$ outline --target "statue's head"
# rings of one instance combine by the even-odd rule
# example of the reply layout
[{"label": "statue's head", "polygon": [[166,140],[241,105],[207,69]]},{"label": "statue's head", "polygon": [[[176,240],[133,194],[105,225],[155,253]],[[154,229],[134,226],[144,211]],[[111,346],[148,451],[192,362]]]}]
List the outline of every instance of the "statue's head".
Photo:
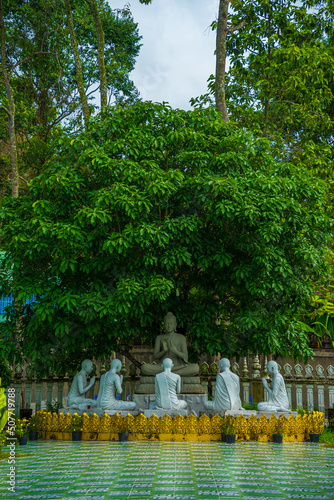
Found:
[{"label": "statue's head", "polygon": [[177,322],[176,323],[176,318],[172,312],[168,312],[164,318],[164,326],[166,333],[170,333],[176,330]]},{"label": "statue's head", "polygon": [[114,359],[111,361],[110,370],[114,370],[116,373],[120,372],[120,371],[122,367],[122,363],[121,361],[117,359]]},{"label": "statue's head", "polygon": [[80,367],[88,373],[90,373],[93,369],[93,362],[91,360],[87,359],[83,361],[82,362]]},{"label": "statue's head", "polygon": [[221,372],[225,370],[226,368],[230,368],[230,363],[229,359],[225,358],[222,358],[219,363],[219,367]]},{"label": "statue's head", "polygon": [[162,367],[165,369],[169,369],[168,368],[172,369],[174,365],[173,364],[172,360],[169,358],[165,358],[162,363]]},{"label": "statue's head", "polygon": [[267,368],[268,374],[272,375],[276,375],[274,374],[278,373],[278,366],[277,362],[273,361],[269,361],[267,365]]}]

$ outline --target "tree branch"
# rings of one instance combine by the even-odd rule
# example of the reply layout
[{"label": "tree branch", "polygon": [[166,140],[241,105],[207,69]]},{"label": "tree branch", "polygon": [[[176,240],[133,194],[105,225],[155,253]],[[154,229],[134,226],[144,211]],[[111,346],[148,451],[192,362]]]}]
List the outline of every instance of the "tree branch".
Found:
[{"label": "tree branch", "polygon": [[42,51],[38,51],[38,52],[33,53],[28,56],[24,59],[20,61],[17,62],[11,69],[9,73],[12,74],[16,67],[27,61],[32,57],[36,55],[43,54],[58,55],[55,53]]},{"label": "tree branch", "polygon": [[234,27],[228,28],[228,34],[233,33],[235,31],[240,29],[244,27],[246,23],[246,21],[243,21],[242,23]]},{"label": "tree branch", "polygon": [[10,115],[10,114],[9,110],[5,107],[1,105],[0,107],[0,111],[1,109],[4,110],[7,114],[9,117]]},{"label": "tree branch", "polygon": [[130,354],[129,350],[122,349],[121,347],[117,346],[116,352],[128,358],[136,367],[141,368],[141,363],[135,358]]}]

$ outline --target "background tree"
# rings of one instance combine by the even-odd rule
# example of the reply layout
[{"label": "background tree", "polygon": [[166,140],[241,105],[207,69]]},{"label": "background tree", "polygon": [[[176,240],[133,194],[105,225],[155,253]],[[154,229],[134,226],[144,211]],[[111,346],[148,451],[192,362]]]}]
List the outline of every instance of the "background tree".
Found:
[{"label": "background tree", "polygon": [[[295,319],[312,294],[312,280],[321,277],[329,227],[325,210],[326,186],[302,169],[286,162],[276,162],[271,155],[269,141],[257,138],[236,125],[224,124],[219,113],[211,109],[187,112],[149,103],[140,103],[133,106],[107,108],[90,126],[89,130],[64,143],[47,170],[31,182],[29,197],[6,201],[1,212],[1,245],[6,251],[5,268],[14,270],[12,282],[8,281],[4,293],[14,290],[17,307],[9,311],[7,353],[9,360],[26,356],[41,366],[66,369],[82,355],[99,357],[120,345],[131,347],[134,336],[140,333],[144,342],[151,342],[160,330],[163,316],[169,308],[176,314],[180,328],[185,330],[197,352],[224,352],[226,356],[242,355],[249,351],[282,355],[309,355],[308,338]],[[32,305],[29,301],[33,290],[37,299]]]},{"label": "background tree", "polygon": [[[6,60],[8,68],[12,72],[11,83],[16,109],[16,135],[18,150],[18,165],[21,176],[28,180],[42,170],[47,160],[51,158],[64,131],[74,132],[82,126],[82,85],[78,86],[76,63],[78,59],[72,49],[67,23],[69,3],[65,4],[56,0],[34,0],[30,2],[13,1],[4,3],[4,17],[7,38],[6,47]],[[108,101],[132,102],[137,99],[138,93],[129,77],[139,50],[139,34],[130,12],[127,8],[113,12],[106,1],[100,1],[99,6],[100,19],[105,37],[105,62],[107,82]],[[100,76],[97,62],[98,46],[94,21],[88,5],[84,2],[73,0],[70,5],[78,51],[82,69],[83,91],[90,106],[86,114],[86,119],[95,106],[92,101],[93,93],[99,90]],[[4,134],[2,143],[4,152],[8,149],[6,145],[10,138]],[[7,102],[3,90],[0,98]],[[42,48],[44,54],[36,54]],[[25,60],[22,64],[16,66],[20,60]],[[77,88],[81,87],[81,99]],[[6,163],[6,153],[2,158]]]},{"label": "background tree", "polygon": [[[260,135],[264,135],[272,141],[273,151],[277,157],[287,158],[302,166],[307,166],[317,175],[331,181],[333,174],[333,151],[332,147],[333,127],[330,111],[333,106],[333,78],[334,62],[332,44],[333,28],[331,2],[297,2],[290,0],[259,0],[259,2],[234,0],[233,7],[227,21],[229,25],[243,24],[243,29],[227,37],[226,48],[230,64],[225,83],[228,113],[231,119]],[[209,85],[212,103],[217,86],[215,78],[211,76]],[[192,100],[193,104],[210,102],[210,94],[197,99]],[[217,29],[216,21],[212,28]]]}]

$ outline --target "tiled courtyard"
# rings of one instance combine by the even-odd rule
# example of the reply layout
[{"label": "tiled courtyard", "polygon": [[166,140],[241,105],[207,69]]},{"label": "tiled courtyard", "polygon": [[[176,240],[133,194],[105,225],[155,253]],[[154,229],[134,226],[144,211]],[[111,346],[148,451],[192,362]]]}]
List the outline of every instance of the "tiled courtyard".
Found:
[{"label": "tiled courtyard", "polygon": [[286,443],[279,445],[264,443],[238,443],[234,445],[213,442],[203,443],[131,442],[126,443],[41,441],[27,444],[24,452],[32,454],[16,460],[16,494],[7,491],[9,466],[6,460],[0,462],[0,497],[7,499],[78,499],[93,500],[122,499],[141,500],[194,499],[209,500],[226,498],[247,500],[274,499],[334,499],[334,449],[308,443]]}]

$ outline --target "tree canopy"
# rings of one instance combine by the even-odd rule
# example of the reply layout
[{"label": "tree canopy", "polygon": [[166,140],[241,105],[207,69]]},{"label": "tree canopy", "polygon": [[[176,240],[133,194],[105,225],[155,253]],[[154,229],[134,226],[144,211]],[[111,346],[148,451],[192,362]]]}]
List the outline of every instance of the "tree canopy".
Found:
[{"label": "tree canopy", "polygon": [[[326,184],[303,169],[285,161],[276,161],[271,154],[269,140],[255,136],[238,125],[224,122],[214,109],[188,111],[174,110],[163,104],[139,103],[129,107],[116,106],[104,109],[86,131],[61,141],[56,155],[42,174],[31,181],[28,195],[6,200],[2,205],[0,243],[6,254],[4,266],[13,274],[1,291],[14,291],[16,303],[8,312],[6,327],[8,359],[30,358],[35,365],[65,370],[84,356],[105,356],[118,346],[131,346],[134,336],[140,333],[144,341],[150,342],[160,332],[163,315],[171,309],[177,317],[179,329],[188,335],[196,352],[222,353],[226,356],[243,355],[249,351],[279,355],[307,356],[311,354],[306,333],[300,330],[296,318],[312,295],[312,280],[318,279],[324,271],[324,255],[331,224],[326,214]],[[31,292],[35,294],[37,302],[30,303]]]}]

